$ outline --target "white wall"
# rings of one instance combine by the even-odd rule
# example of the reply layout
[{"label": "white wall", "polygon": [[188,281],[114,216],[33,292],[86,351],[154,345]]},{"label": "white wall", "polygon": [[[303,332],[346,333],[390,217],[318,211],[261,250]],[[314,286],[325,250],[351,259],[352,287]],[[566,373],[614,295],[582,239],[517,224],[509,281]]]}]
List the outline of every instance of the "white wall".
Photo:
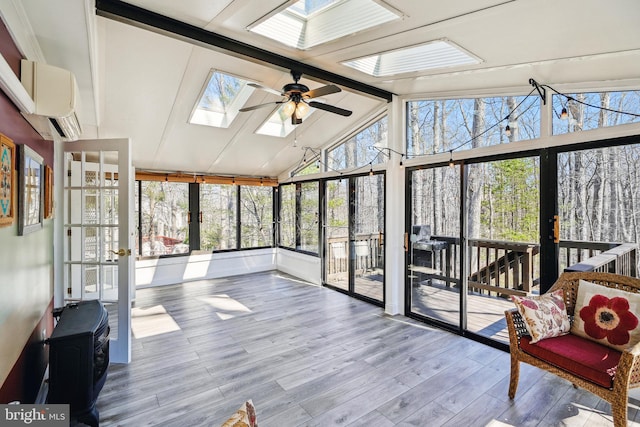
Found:
[{"label": "white wall", "polygon": [[320,258],[277,248],[262,249],[206,254],[139,260],[135,262],[136,288],[163,285],[168,285],[197,280],[211,279],[267,271],[278,270],[317,285],[321,285],[321,267]]},{"label": "white wall", "polygon": [[277,249],[277,270],[317,285],[321,285],[321,261],[320,257],[307,255],[289,250],[283,249]]},{"label": "white wall", "polygon": [[188,256],[182,256],[152,259],[138,260],[135,264],[136,287],[143,287],[174,284],[189,281],[218,278],[274,270],[276,269],[276,249],[272,248],[260,249],[219,253],[195,254]]}]

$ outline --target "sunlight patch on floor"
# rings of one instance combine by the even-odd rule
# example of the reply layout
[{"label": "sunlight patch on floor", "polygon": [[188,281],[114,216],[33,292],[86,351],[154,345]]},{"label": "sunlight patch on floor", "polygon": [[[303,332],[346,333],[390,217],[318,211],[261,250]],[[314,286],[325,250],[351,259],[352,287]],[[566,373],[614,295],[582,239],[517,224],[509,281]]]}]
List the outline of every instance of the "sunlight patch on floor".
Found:
[{"label": "sunlight patch on floor", "polygon": [[225,294],[218,294],[220,295],[215,295],[200,297],[198,299],[214,308],[216,310],[216,314],[221,320],[225,320],[233,318],[240,314],[251,313],[252,311],[242,303]]},{"label": "sunlight patch on floor", "polygon": [[162,334],[180,330],[180,328],[174,320],[166,311],[162,305],[158,305],[153,307],[143,308],[136,307],[131,309],[131,324],[134,337],[138,339]]}]

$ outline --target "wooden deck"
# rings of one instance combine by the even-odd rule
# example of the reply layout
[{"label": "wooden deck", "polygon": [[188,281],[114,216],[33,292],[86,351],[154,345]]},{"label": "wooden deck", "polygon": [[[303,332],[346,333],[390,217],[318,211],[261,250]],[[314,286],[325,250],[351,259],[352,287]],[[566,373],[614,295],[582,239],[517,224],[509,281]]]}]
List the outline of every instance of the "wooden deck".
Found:
[{"label": "wooden deck", "polygon": [[[447,332],[429,327],[402,316],[386,316],[380,308],[328,289],[314,286],[274,273],[262,273],[233,278],[202,281],[138,290],[136,301],[137,315],[134,319],[133,362],[128,365],[112,365],[98,403],[101,426],[218,426],[246,399],[254,400],[260,427],[345,426],[385,427],[390,426],[550,426],[587,427],[612,425],[609,405],[586,391],[574,389],[570,383],[532,367],[523,364],[518,392],[513,402],[508,399],[509,354]],[[639,426],[638,401],[633,398],[630,407],[630,425]]]}]

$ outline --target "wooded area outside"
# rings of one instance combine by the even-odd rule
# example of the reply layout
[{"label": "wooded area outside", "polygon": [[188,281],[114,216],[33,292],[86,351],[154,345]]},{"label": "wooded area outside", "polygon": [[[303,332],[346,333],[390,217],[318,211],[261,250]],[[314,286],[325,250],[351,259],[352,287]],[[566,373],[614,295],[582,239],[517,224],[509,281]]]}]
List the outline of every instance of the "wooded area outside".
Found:
[{"label": "wooded area outside", "polygon": [[[141,204],[139,208],[141,213],[141,222],[138,228],[142,237],[142,247],[138,248],[142,256],[163,255],[177,253],[185,253],[189,252],[188,241],[188,183],[165,182],[141,181]],[[138,200],[138,190],[136,186],[136,200]]]},{"label": "wooded area outside", "polygon": [[[199,184],[192,187],[198,189],[199,208],[189,206],[189,195],[190,187],[188,183],[140,181],[142,206],[136,206],[136,218],[142,218],[137,231],[142,240],[142,247],[136,249],[141,256],[155,256],[188,253],[191,249],[210,251],[273,246],[273,191],[271,187],[229,185],[225,184]],[[191,242],[189,238],[189,221],[190,211],[192,221],[199,225],[200,242]],[[238,234],[238,220],[240,214],[241,228]],[[136,200],[138,200],[138,187],[136,187]]]},{"label": "wooded area outside", "polygon": [[336,171],[345,170],[362,167],[368,165],[384,163],[387,159],[384,152],[379,149],[387,146],[387,117],[384,116],[350,138],[336,146],[328,150],[326,154],[326,166],[327,170]]}]

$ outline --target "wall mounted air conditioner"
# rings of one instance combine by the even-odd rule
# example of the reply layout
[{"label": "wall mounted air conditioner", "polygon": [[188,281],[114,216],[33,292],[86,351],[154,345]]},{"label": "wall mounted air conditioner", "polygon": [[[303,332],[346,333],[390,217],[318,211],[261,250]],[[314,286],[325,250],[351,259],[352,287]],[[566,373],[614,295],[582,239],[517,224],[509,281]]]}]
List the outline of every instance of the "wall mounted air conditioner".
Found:
[{"label": "wall mounted air conditioner", "polygon": [[35,103],[35,109],[34,114],[21,113],[45,140],[61,139],[63,141],[76,141],[82,132],[81,124],[78,117],[79,99],[79,93],[75,77],[70,71],[42,63],[26,60],[21,60],[21,80],[22,84]]}]

